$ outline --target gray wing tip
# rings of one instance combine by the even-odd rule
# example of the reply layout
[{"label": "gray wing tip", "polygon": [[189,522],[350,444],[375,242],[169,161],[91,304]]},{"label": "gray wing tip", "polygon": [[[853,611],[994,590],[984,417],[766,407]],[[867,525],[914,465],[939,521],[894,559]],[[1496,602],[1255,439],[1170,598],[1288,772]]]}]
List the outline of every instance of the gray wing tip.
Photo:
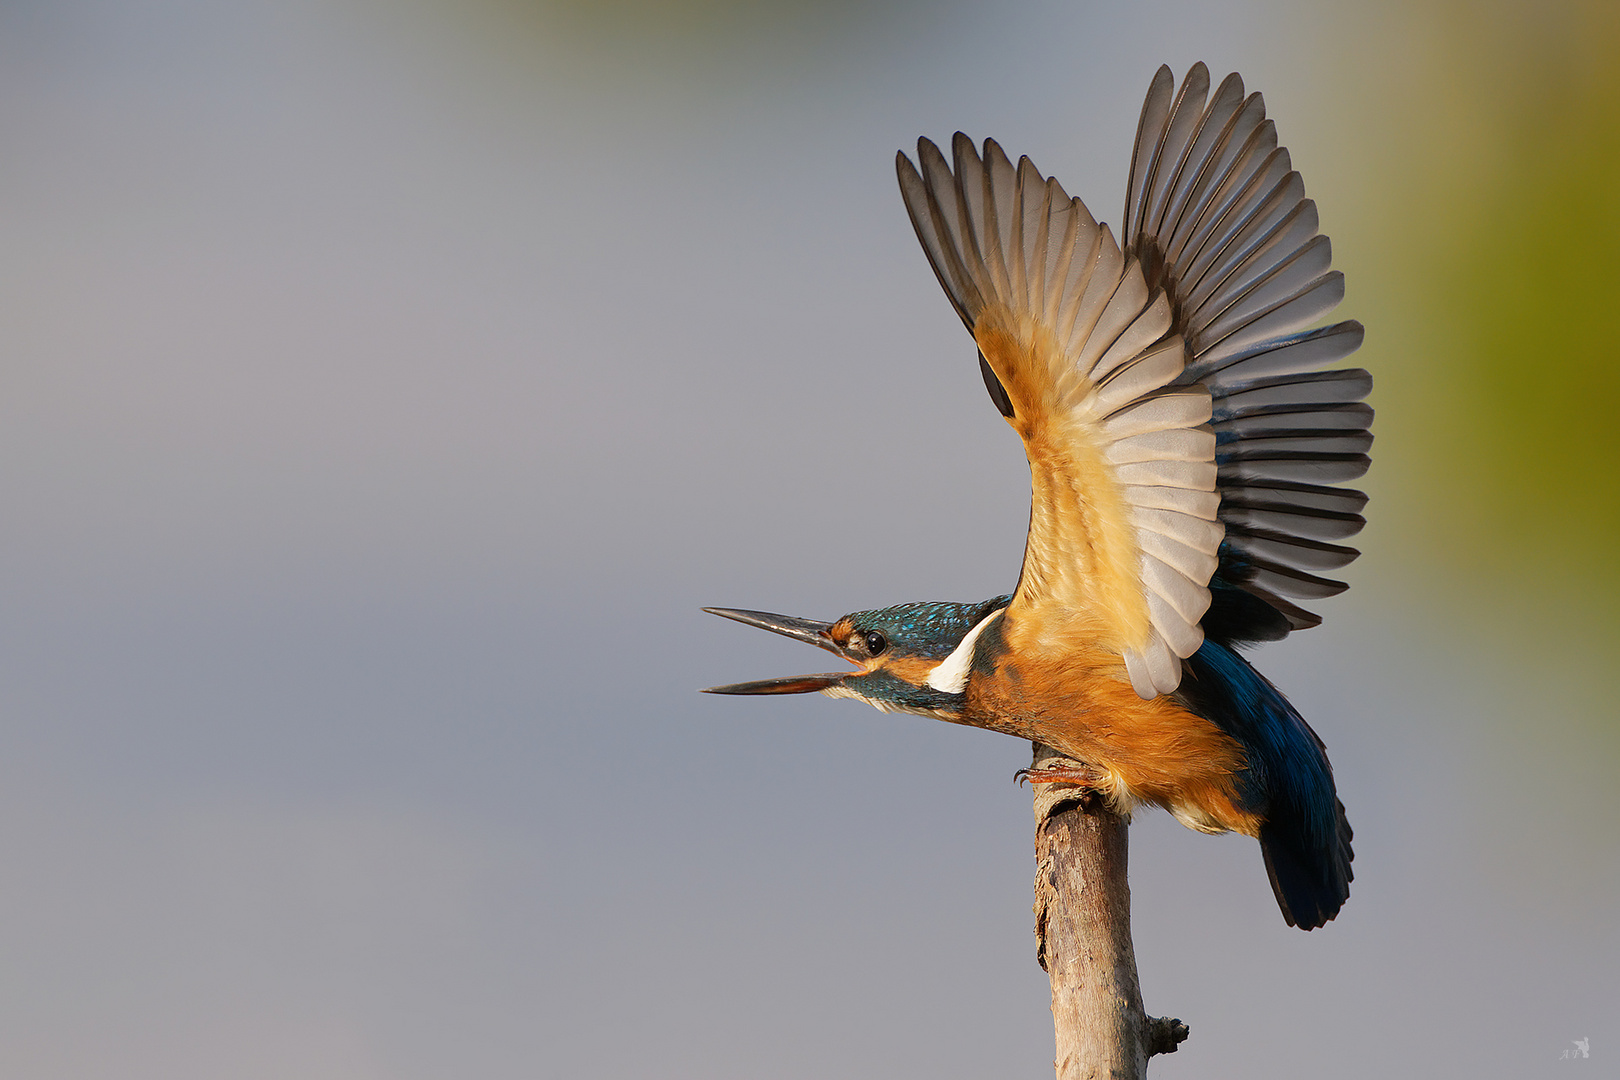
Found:
[{"label": "gray wing tip", "polygon": [[917,167],[904,150],[897,150],[895,161],[897,174],[903,189],[914,184],[921,185],[922,179]]},{"label": "gray wing tip", "polygon": [[1228,74],[1222,81],[1217,91],[1217,96],[1223,97],[1229,94],[1241,101],[1244,94],[1244,83],[1240,74],[1234,71]]},{"label": "gray wing tip", "polygon": [[[1185,106],[1190,97],[1206,98],[1209,86],[1209,68],[1201,61],[1197,61],[1189,69],[1181,84],[1176,103],[1177,111]],[[1198,112],[1202,113],[1204,103],[1201,99],[1196,107]]]}]

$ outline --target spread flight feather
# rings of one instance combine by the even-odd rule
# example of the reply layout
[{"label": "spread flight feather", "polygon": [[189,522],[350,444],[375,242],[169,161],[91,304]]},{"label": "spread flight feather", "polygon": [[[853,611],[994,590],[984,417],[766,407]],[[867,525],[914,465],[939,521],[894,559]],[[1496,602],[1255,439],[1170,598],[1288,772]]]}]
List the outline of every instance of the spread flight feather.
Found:
[{"label": "spread flight feather", "polygon": [[1172,331],[1172,303],[1162,290],[1149,290],[1137,260],[1125,256],[1107,228],[1024,158],[1015,168],[994,141],[986,141],[982,159],[964,135],[953,140],[954,169],[930,141],[919,142],[919,169],[901,154],[897,162],[908,210],[935,271],[1012,406],[1008,420],[1024,439],[1036,492],[1024,568],[1007,615],[1035,625],[1087,624],[1124,657],[1135,689],[1146,699],[1176,689],[1182,659],[1197,650],[1223,529],[1215,519],[1215,444],[1208,391],[1198,386],[1171,386],[1186,366],[1182,339]]},{"label": "spread flight feather", "polygon": [[1354,320],[1304,330],[1335,307],[1345,292],[1342,275],[1330,270],[1330,241],[1317,233],[1318,215],[1257,93],[1245,96],[1241,77],[1229,74],[1205,105],[1211,80],[1204,65],[1196,64],[1176,92],[1170,70],[1161,67],[1149,89],[1139,125],[1125,212],[1125,249],[1143,265],[1147,284],[1165,289],[1187,348],[1187,366],[1176,383],[1204,387],[1212,394],[1221,523],[1227,528],[1215,584],[1244,591],[1270,605],[1282,619],[1276,628],[1205,625],[1206,631],[1228,641],[1277,636],[1321,621],[1292,602],[1341,592],[1346,585],[1312,572],[1340,568],[1356,557],[1356,549],[1333,544],[1360,531],[1365,494],[1333,485],[1360,477],[1367,470],[1372,410],[1362,402],[1372,385],[1362,369],[1322,370],[1358,349],[1364,332]]},{"label": "spread flight feather", "polygon": [[1365,472],[1371,410],[1359,403],[1371,384],[1363,371],[1318,371],[1359,347],[1362,328],[1354,321],[1303,331],[1343,298],[1343,276],[1329,269],[1331,248],[1257,94],[1246,96],[1237,75],[1226,78],[1206,105],[1210,77],[1200,63],[1176,92],[1168,68],[1160,70],[1146,99],[1131,167],[1124,249],[1084,205],[1022,157],[1015,167],[993,139],[979,152],[961,132],[953,140],[951,161],[929,140],[919,140],[917,164],[898,154],[899,183],[916,232],[945,291],[979,347],[996,402],[1025,443],[1035,491],[1025,561],[1008,619],[1059,632],[1079,625],[1122,656],[1133,687],[1145,699],[1177,689],[1183,664],[1202,645],[1212,583],[1249,592],[1276,610],[1285,632],[1320,621],[1287,599],[1329,596],[1345,586],[1311,571],[1336,569],[1354,559],[1356,550],[1332,543],[1359,531],[1364,494],[1331,486]]}]

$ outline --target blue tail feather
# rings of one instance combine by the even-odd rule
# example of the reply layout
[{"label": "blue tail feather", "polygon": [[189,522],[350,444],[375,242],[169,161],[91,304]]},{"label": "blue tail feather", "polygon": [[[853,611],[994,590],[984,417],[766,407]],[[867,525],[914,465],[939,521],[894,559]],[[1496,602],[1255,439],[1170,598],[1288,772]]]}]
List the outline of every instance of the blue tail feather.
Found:
[{"label": "blue tail feather", "polygon": [[1268,875],[1285,920],[1306,930],[1322,926],[1338,914],[1350,891],[1353,834],[1336,793],[1332,771],[1323,744],[1285,697],[1230,647],[1208,639],[1187,663],[1190,677],[1183,680],[1179,695],[1190,709],[1221,727],[1244,747],[1248,764],[1238,781],[1245,808],[1260,815],[1264,822],[1259,835]]}]

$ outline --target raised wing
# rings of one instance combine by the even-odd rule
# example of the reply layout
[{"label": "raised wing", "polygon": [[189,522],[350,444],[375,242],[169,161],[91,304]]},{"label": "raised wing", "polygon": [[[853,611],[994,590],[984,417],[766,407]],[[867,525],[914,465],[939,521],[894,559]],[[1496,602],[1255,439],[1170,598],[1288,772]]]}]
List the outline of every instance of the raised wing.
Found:
[{"label": "raised wing", "polygon": [[1007,614],[1039,633],[1085,633],[1094,644],[1122,653],[1137,692],[1147,699],[1179,685],[1182,659],[1198,650],[1221,538],[1209,390],[1196,383],[1177,383],[1186,364],[1182,341],[1172,330],[1172,304],[1162,291],[1150,289],[1135,258],[1124,255],[1107,228],[1023,157],[1015,168],[995,141],[985,141],[983,158],[960,132],[952,142],[954,169],[932,142],[919,140],[917,167],[902,154],[897,159],[900,184],[914,227],[944,289],[976,340],[990,395],[1025,442],[1034,488],[1030,530],[1021,578]]},{"label": "raised wing", "polygon": [[1172,307],[1172,328],[1187,344],[1188,364],[1175,383],[1209,389],[1217,448],[1219,515],[1226,532],[1203,629],[1216,640],[1270,640],[1321,621],[1296,603],[1337,594],[1348,586],[1320,574],[1344,567],[1360,553],[1338,542],[1361,531],[1364,493],[1332,485],[1360,477],[1368,469],[1372,410],[1362,402],[1372,385],[1365,370],[1326,370],[1359,347],[1364,331],[1354,320],[1306,331],[1339,303],[1344,291],[1342,274],[1330,270],[1330,241],[1317,233],[1318,219],[1258,94],[1245,95],[1241,77],[1232,73],[1209,98],[1209,73],[1200,62],[1175,91],[1169,67],[1160,68],[1146,97],[1133,156],[1125,214],[1126,249],[1142,264],[1147,285],[1165,289]]}]

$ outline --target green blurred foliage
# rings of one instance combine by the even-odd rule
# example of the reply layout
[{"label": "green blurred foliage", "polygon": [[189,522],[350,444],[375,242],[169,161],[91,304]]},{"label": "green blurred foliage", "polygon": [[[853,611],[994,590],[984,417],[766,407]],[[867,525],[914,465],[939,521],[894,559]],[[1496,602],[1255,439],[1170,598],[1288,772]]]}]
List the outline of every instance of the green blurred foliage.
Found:
[{"label": "green blurred foliage", "polygon": [[845,50],[904,31],[920,12],[937,14],[956,3],[932,4],[925,0],[558,0],[413,0],[436,13],[445,25],[472,31],[489,54],[567,70],[567,77],[592,85],[629,80],[696,92],[715,82],[735,91],[742,86],[754,88],[785,71],[813,70]]},{"label": "green blurred foliage", "polygon": [[1608,0],[1548,4],[1452,2],[1391,11],[1351,32],[1386,58],[1349,97],[1359,106],[1373,105],[1363,151],[1371,155],[1363,212],[1379,250],[1371,333],[1380,363],[1380,468],[1396,479],[1391,508],[1402,517],[1400,541],[1425,564],[1481,597],[1613,635],[1606,611],[1620,592],[1620,560],[1615,559],[1620,521],[1620,348],[1612,331],[1620,296],[1620,84],[1620,6]]},{"label": "green blurred foliage", "polygon": [[1611,614],[1620,596],[1620,417],[1620,348],[1613,331],[1620,287],[1620,5],[1610,0],[1373,1],[1357,6],[1325,8],[1313,48],[1299,49],[1302,83],[1328,96],[1317,115],[1333,116],[1315,145],[1285,130],[1286,139],[1316,151],[1305,179],[1318,198],[1350,290],[1343,314],[1368,324],[1367,344],[1357,358],[1375,372],[1376,423],[1366,564],[1379,572],[1357,588],[1381,592],[1384,614],[1459,651],[1500,755],[1560,753],[1570,785],[1561,798],[1601,788],[1620,751],[1620,715],[1613,702],[1613,651],[1620,646],[1620,625]]}]

